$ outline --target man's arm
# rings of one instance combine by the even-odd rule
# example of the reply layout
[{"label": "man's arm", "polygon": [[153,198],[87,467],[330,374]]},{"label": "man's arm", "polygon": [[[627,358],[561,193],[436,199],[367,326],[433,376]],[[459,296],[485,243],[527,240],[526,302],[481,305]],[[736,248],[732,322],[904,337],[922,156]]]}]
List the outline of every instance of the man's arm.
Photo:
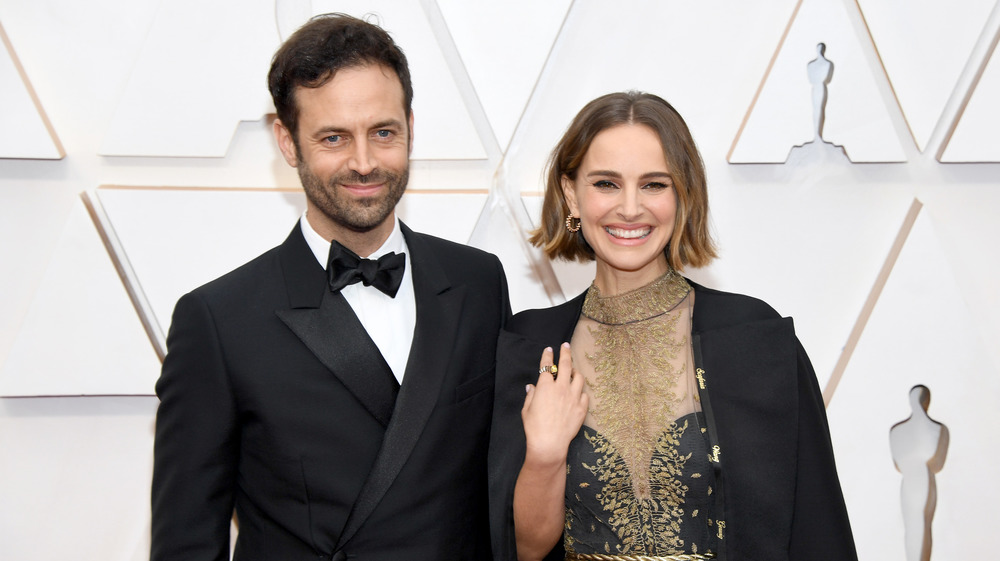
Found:
[{"label": "man's arm", "polygon": [[151,561],[225,561],[229,559],[229,529],[232,516],[239,445],[239,430],[235,402],[213,317],[207,305],[195,292],[181,297],[176,306],[167,342],[168,351],[156,389],[160,402],[156,419],[152,497],[152,536]]}]

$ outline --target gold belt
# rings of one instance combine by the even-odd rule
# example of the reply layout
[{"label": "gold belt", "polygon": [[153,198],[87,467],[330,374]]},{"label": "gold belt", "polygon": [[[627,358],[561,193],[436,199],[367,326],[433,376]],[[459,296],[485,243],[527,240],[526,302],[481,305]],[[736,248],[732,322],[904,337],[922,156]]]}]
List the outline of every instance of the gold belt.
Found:
[{"label": "gold belt", "polygon": [[588,554],[570,553],[566,553],[565,561],[701,561],[715,559],[715,555],[711,553],[705,554],[680,554],[665,556],[623,555]]}]

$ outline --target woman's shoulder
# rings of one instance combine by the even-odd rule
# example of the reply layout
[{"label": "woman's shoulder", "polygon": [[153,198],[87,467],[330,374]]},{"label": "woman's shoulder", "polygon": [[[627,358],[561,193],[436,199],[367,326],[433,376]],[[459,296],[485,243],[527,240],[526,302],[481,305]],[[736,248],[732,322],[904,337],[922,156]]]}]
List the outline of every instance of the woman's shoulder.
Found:
[{"label": "woman's shoulder", "polygon": [[513,316],[505,326],[506,331],[526,337],[536,337],[550,334],[555,329],[561,331],[565,329],[567,325],[574,326],[581,312],[585,292],[576,297],[558,305],[546,308],[527,309],[519,312]]},{"label": "woman's shoulder", "polygon": [[695,328],[699,331],[706,329],[718,328],[765,320],[780,319],[782,316],[763,300],[751,296],[708,288],[692,281],[688,280],[695,290]]}]

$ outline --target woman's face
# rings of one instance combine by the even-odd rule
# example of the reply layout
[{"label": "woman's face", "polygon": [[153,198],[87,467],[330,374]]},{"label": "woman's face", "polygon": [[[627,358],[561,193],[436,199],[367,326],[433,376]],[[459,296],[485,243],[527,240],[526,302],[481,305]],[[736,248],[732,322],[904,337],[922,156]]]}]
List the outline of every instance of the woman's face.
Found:
[{"label": "woman's face", "polygon": [[625,124],[606,129],[595,137],[584,157],[575,181],[563,176],[562,186],[572,214],[580,218],[583,235],[595,252],[597,267],[596,285],[606,294],[615,294],[643,286],[667,272],[668,266],[664,251],[673,231],[677,201],[672,179],[658,136],[651,128],[641,125]]}]

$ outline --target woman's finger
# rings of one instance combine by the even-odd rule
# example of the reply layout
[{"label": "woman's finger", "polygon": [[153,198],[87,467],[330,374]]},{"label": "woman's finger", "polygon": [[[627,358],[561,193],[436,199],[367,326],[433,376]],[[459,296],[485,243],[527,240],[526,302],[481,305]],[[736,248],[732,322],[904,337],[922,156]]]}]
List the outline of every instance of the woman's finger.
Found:
[{"label": "woman's finger", "polygon": [[557,369],[553,364],[553,357],[554,353],[552,347],[546,347],[543,351],[540,361],[538,382],[541,383],[542,381],[550,376],[553,380],[556,378],[555,373]]},{"label": "woman's finger", "polygon": [[568,385],[572,379],[572,361],[570,345],[567,341],[561,344],[558,368],[559,375],[556,379],[558,383],[559,380]]}]

